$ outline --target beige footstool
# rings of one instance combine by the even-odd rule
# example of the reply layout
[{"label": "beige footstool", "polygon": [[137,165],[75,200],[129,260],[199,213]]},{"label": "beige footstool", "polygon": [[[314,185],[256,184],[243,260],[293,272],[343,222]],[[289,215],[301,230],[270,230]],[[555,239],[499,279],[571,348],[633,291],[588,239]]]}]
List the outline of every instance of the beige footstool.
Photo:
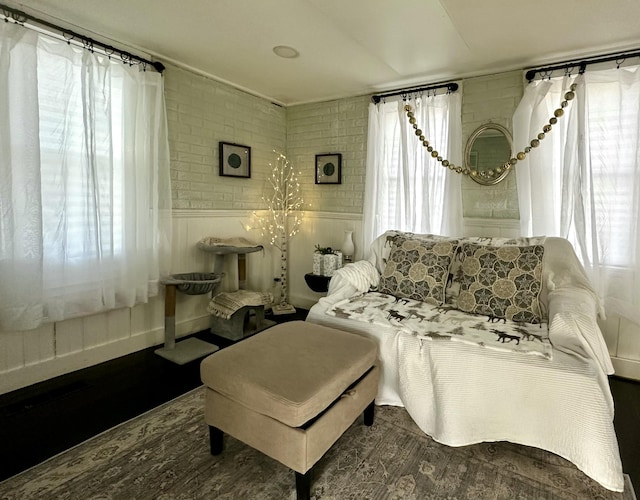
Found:
[{"label": "beige footstool", "polygon": [[201,378],[206,387],[205,419],[210,429],[211,454],[217,455],[222,452],[222,435],[226,433],[280,462],[295,471],[298,499],[309,498],[312,467],[363,411],[365,425],[373,424],[375,398],[378,386],[379,370],[376,365],[377,347],[373,341],[358,335],[302,321],[293,321],[277,325],[209,356],[201,363]]}]

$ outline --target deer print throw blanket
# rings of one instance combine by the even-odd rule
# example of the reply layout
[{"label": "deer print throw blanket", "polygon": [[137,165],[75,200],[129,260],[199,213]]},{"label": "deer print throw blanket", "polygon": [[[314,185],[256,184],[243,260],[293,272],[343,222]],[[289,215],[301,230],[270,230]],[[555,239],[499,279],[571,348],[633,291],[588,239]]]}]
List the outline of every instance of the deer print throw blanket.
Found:
[{"label": "deer print throw blanket", "polygon": [[492,349],[536,355],[551,360],[552,347],[549,340],[547,323],[535,324],[514,322],[507,320],[465,313],[449,305],[437,306],[416,300],[400,298],[376,292],[370,292],[338,302],[327,311],[328,315],[356,320],[378,325],[391,326],[425,340],[440,339],[469,343]]}]

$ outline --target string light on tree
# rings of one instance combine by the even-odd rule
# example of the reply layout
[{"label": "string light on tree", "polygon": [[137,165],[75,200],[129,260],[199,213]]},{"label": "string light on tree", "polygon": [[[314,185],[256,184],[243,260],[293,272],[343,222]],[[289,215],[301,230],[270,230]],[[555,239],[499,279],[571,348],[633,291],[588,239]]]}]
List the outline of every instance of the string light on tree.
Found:
[{"label": "string light on tree", "polygon": [[271,174],[267,179],[266,195],[261,198],[267,207],[265,216],[260,216],[254,212],[254,216],[257,221],[262,236],[267,238],[270,244],[280,251],[280,280],[281,286],[278,304],[273,307],[273,314],[286,314],[295,312],[295,308],[288,303],[288,240],[299,231],[302,220],[303,199],[301,195],[300,184],[298,179],[300,174],[295,172],[293,166],[283,154],[274,151],[276,158],[275,163],[269,163]]}]

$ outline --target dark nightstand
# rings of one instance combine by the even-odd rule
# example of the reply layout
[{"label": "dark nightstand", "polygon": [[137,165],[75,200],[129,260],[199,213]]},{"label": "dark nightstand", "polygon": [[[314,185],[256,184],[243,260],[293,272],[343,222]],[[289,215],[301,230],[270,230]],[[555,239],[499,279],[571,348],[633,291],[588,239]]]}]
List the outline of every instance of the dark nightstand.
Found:
[{"label": "dark nightstand", "polygon": [[309,273],[304,276],[306,282],[310,289],[316,292],[321,293],[326,293],[328,290],[329,282],[332,278],[329,276],[318,275],[311,273]]}]

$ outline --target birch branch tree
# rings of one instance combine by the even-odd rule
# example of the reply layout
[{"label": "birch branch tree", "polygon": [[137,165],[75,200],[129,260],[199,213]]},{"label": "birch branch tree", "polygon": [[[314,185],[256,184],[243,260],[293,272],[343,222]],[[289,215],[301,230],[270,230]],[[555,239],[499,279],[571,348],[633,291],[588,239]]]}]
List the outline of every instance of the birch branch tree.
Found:
[{"label": "birch branch tree", "polygon": [[302,219],[301,210],[303,206],[303,199],[301,195],[298,174],[294,171],[293,166],[283,154],[274,151],[276,158],[275,163],[268,163],[272,170],[271,174],[268,178],[263,199],[267,206],[267,214],[263,217],[257,217],[258,226],[263,236],[269,238],[269,243],[280,251],[280,273],[281,287],[279,304],[282,309],[291,308],[288,302],[288,255],[289,239],[298,232]]}]

